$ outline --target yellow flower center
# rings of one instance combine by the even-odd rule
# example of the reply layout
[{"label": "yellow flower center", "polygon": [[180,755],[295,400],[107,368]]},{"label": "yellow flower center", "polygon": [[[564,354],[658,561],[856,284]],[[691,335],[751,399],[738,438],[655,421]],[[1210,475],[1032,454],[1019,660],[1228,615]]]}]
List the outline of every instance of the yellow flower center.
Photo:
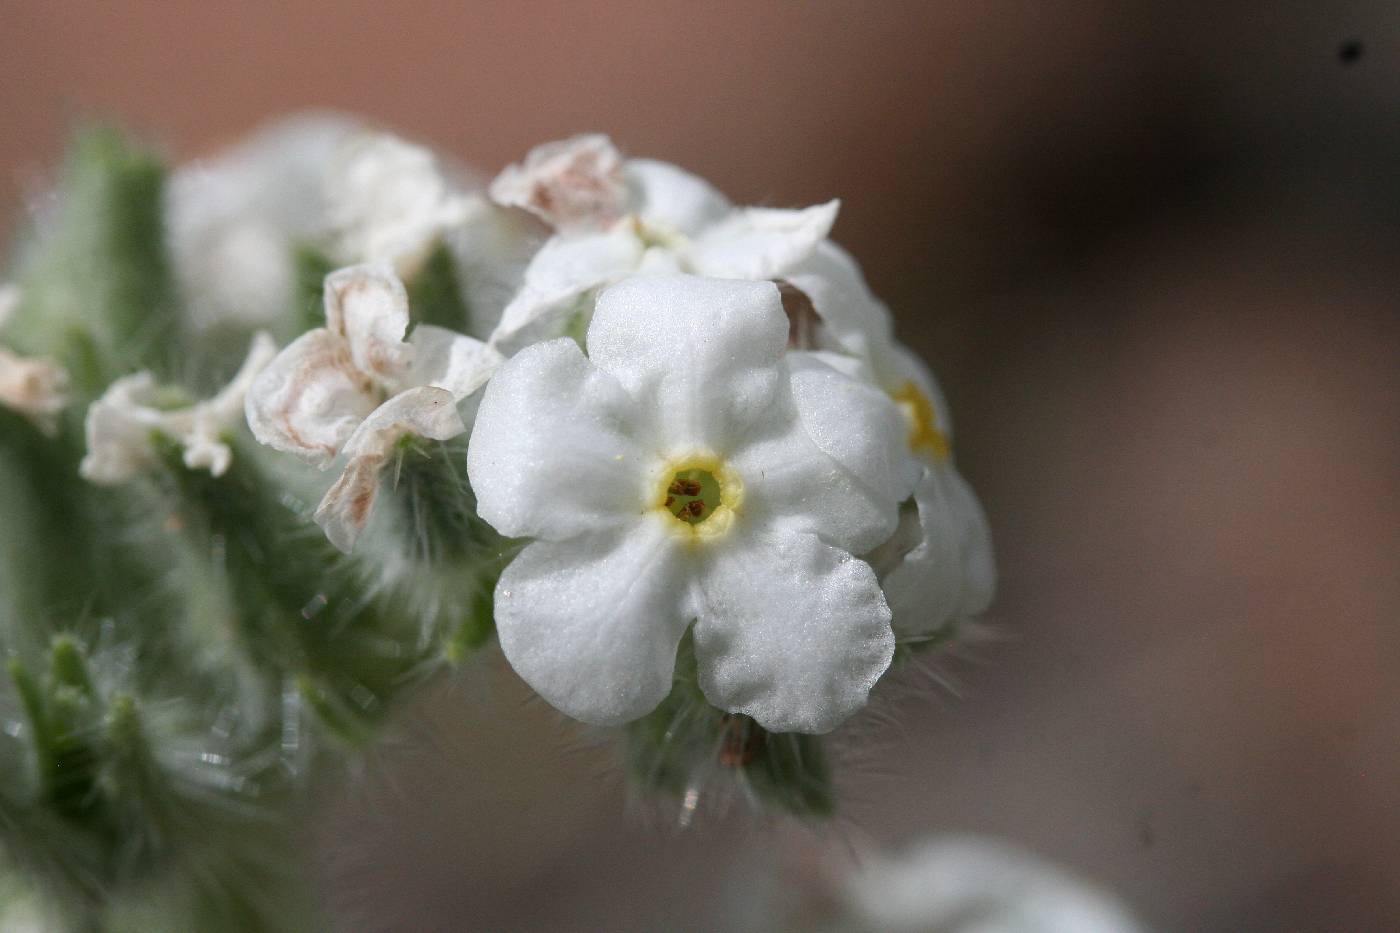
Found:
[{"label": "yellow flower center", "polygon": [[693,454],[669,460],[659,472],[659,479],[652,505],[670,518],[675,531],[696,541],[715,538],[727,532],[739,510],[743,495],[743,484],[736,471],[717,457],[707,454]]},{"label": "yellow flower center", "polygon": [[938,426],[935,408],[927,397],[912,380],[905,383],[891,395],[909,420],[908,444],[915,453],[923,452],[937,460],[945,460],[950,455],[950,445],[948,437]]}]

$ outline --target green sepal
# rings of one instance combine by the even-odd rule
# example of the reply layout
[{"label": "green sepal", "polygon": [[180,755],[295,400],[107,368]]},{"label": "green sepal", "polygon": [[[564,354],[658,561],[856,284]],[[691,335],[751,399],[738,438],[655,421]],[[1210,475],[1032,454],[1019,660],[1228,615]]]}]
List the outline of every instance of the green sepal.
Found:
[{"label": "green sepal", "polygon": [[[835,801],[829,769],[821,739],[817,736],[794,733],[765,733],[767,738],[744,769],[757,797],[781,809],[799,816],[825,818],[835,813]],[[749,728],[759,730],[758,726],[749,720]]]},{"label": "green sepal", "polygon": [[299,334],[311,329],[325,326],[324,301],[324,280],[335,268],[334,263],[321,250],[309,245],[301,245],[294,249],[295,287],[292,314],[287,316],[295,322],[294,334]]},{"label": "green sepal", "polygon": [[54,638],[52,646],[51,663],[52,676],[55,684],[73,688],[83,695],[92,698],[96,697],[85,659],[77,642],[71,636],[59,635]]},{"label": "green sepal", "polygon": [[698,686],[693,636],[688,632],[679,647],[672,691],[653,712],[623,728],[626,765],[633,780],[646,793],[662,801],[683,806],[679,817],[685,822],[696,805],[695,795],[724,790],[726,784],[748,791],[751,799],[761,807],[804,818],[826,818],[834,812],[834,795],[820,737],[766,731],[748,716],[727,713],[710,705]]},{"label": "green sepal", "polygon": [[481,588],[472,601],[469,611],[463,615],[444,641],[443,657],[449,664],[458,665],[487,645],[495,634],[494,611],[494,590],[495,574],[492,579],[478,581]]},{"label": "green sepal", "polygon": [[434,325],[465,334],[470,326],[470,311],[462,296],[455,258],[447,245],[439,241],[430,253],[422,266],[407,282],[410,313],[413,322]]},{"label": "green sepal", "polygon": [[19,658],[11,658],[8,668],[29,722],[40,795],[52,811],[92,829],[101,801],[97,785],[102,753],[100,731],[97,727],[99,699],[94,692],[84,661],[75,642],[66,636],[55,639],[50,656],[50,673],[45,682],[38,682]]}]

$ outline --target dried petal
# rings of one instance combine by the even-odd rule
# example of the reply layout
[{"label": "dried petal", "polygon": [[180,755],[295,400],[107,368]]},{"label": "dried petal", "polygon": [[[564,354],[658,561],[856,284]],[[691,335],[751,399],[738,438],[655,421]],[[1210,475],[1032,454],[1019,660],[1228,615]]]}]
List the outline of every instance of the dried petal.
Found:
[{"label": "dried petal", "polygon": [[371,517],[378,492],[380,473],[399,439],[410,433],[438,440],[448,440],[466,431],[451,392],[437,387],[418,387],[396,395],[369,414],[355,430],[343,448],[349,460],[341,476],[324,497],[314,516],[332,544],[348,553]]},{"label": "dried petal", "polygon": [[414,351],[412,366],[403,381],[406,386],[434,386],[448,390],[459,401],[473,393],[488,380],[503,360],[502,355],[490,345],[447,329],[431,325],[418,325],[409,339]]},{"label": "dried petal", "polygon": [[228,385],[212,399],[182,408],[166,409],[158,405],[160,390],[151,373],[143,371],[117,380],[89,408],[86,419],[87,452],[80,466],[81,476],[98,485],[113,485],[125,482],[156,465],[156,453],[152,438],[158,433],[183,446],[183,461],[190,469],[206,469],[215,476],[222,476],[231,464],[232,452],[224,438],[243,414],[245,395],[260,371],[269,363],[277,350],[269,335],[260,332],[254,337],[244,364]]},{"label": "dried petal", "polygon": [[67,405],[69,380],[67,372],[54,361],[44,358],[29,358],[18,356],[0,346],[0,405],[12,409],[32,422],[47,434],[57,430],[57,417]]},{"label": "dried petal", "polygon": [[373,383],[354,365],[347,341],[337,333],[324,328],[309,331],[289,345],[254,379],[245,399],[245,418],[259,443],[297,455],[322,469],[328,467],[359,423],[378,406],[379,396]]},{"label": "dried petal", "polygon": [[339,269],[326,277],[324,285],[324,304],[328,329],[346,339],[354,367],[381,383],[395,382],[411,362],[414,350],[403,340],[409,326],[409,310],[407,292],[402,282],[389,266],[382,264],[364,264]]},{"label": "dried petal", "polygon": [[545,144],[532,149],[520,164],[508,166],[492,183],[489,190],[493,200],[502,205],[522,208],[529,211],[560,232],[569,233],[605,230],[628,212],[628,190],[623,178],[621,155],[605,135],[591,134]]}]

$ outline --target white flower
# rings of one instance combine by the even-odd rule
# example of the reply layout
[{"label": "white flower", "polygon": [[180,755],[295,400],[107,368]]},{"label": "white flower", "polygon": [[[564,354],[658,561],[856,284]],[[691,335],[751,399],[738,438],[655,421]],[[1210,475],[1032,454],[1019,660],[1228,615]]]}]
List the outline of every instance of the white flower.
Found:
[{"label": "white flower", "polygon": [[528,265],[520,292],[505,310],[494,341],[515,348],[541,336],[556,336],[567,319],[594,290],[639,271],[676,271],[721,278],[778,279],[825,238],[835,220],[840,203],[835,201],[802,210],[736,208],[706,182],[669,164],[644,159],[623,160],[605,136],[589,135],[540,146],[520,165],[507,168],[490,187],[497,202],[526,209],[557,229]]},{"label": "white flower", "polygon": [[531,345],[502,366],[486,389],[469,446],[468,465],[481,516],[506,536],[536,538],[504,571],[496,591],[496,621],[503,650],[517,671],[549,702],[573,717],[600,725],[626,722],[648,713],[670,691],[677,645],[693,620],[701,688],[711,703],[776,731],[827,732],[861,706],[893,655],[888,609],[871,567],[851,556],[889,538],[914,478],[900,450],[905,425],[884,395],[798,354],[784,355],[789,326],[772,282],[725,281],[674,275],[632,277],[603,292],[587,335],[588,359],[570,338]]},{"label": "white flower", "polygon": [[190,469],[205,469],[215,476],[222,476],[231,465],[232,453],[224,438],[238,423],[250,383],[276,354],[276,347],[270,336],[260,331],[254,338],[244,363],[229,384],[210,400],[176,408],[160,407],[162,392],[150,372],[144,371],[114,381],[100,399],[89,407],[85,422],[87,453],[79,468],[82,477],[98,485],[118,485],[153,467],[159,460],[153,440],[158,433],[183,446],[183,461]]},{"label": "white flower", "polygon": [[424,261],[445,231],[467,220],[470,201],[450,188],[431,151],[387,134],[374,134],[352,142],[334,163],[325,183],[334,256],[343,263],[381,262],[393,265],[400,276],[410,277]]},{"label": "white flower", "polygon": [[826,932],[880,930],[895,933],[1141,933],[1142,927],[1107,894],[1026,852],[990,839],[956,838],[930,839],[898,857],[869,857],[838,886],[835,909],[827,905],[827,919],[818,927]]},{"label": "white flower", "polygon": [[[45,358],[29,358],[17,355],[0,345],[0,406],[10,408],[29,420],[48,435],[57,431],[57,417],[67,405],[69,380],[66,370],[52,360]],[[20,303],[22,291],[12,283],[0,284],[0,328],[3,328]]]},{"label": "white flower", "polygon": [[816,315],[804,345],[850,355],[845,362],[824,352],[822,358],[873,383],[892,396],[906,416],[906,452],[922,473],[912,501],[902,509],[899,531],[887,542],[864,557],[877,569],[894,617],[895,631],[916,637],[941,633],[950,624],[984,613],[995,593],[996,573],[988,522],[974,492],[957,470],[952,459],[952,426],[947,404],[933,376],[917,357],[894,341],[888,312],[869,291],[854,261],[831,242],[825,242],[785,277],[786,286]]},{"label": "white flower", "polygon": [[341,268],[326,278],[324,291],[327,326],[308,331],[285,348],[253,383],[245,403],[248,424],[260,443],[295,454],[324,470],[343,452],[349,459],[342,476],[324,498],[315,516],[335,545],[348,552],[370,517],[378,487],[379,473],[397,440],[409,433],[445,441],[466,431],[455,405],[482,385],[500,361],[499,355],[477,340],[432,325],[418,325],[405,343],[409,312],[406,290],[391,268],[379,263]]},{"label": "white flower", "polygon": [[209,326],[228,321],[253,326],[268,326],[291,311],[296,285],[295,249],[301,245],[314,245],[324,234],[327,210],[323,192],[327,172],[347,140],[360,130],[357,123],[341,117],[311,114],[276,122],[228,152],[184,166],[172,175],[167,191],[166,225],[173,270],[196,326]]}]

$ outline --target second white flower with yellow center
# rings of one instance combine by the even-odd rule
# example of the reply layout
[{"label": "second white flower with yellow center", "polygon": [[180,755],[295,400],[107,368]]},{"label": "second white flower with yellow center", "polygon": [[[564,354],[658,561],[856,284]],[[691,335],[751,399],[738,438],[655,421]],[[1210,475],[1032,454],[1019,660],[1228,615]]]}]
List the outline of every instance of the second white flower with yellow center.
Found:
[{"label": "second white flower with yellow center", "polygon": [[891,660],[894,644],[888,607],[871,567],[852,556],[889,539],[915,478],[902,452],[905,424],[888,396],[799,354],[784,354],[789,328],[775,284],[677,275],[629,278],[602,293],[587,335],[588,357],[567,337],[531,346],[503,365],[486,389],[470,442],[469,469],[481,516],[506,536],[536,538],[506,570],[497,587],[495,609],[501,645],[516,671],[553,705],[575,718],[598,724],[622,724],[650,712],[670,692],[677,646],[693,621],[701,689],[715,707],[749,715],[771,731],[826,732],[859,708]]}]

